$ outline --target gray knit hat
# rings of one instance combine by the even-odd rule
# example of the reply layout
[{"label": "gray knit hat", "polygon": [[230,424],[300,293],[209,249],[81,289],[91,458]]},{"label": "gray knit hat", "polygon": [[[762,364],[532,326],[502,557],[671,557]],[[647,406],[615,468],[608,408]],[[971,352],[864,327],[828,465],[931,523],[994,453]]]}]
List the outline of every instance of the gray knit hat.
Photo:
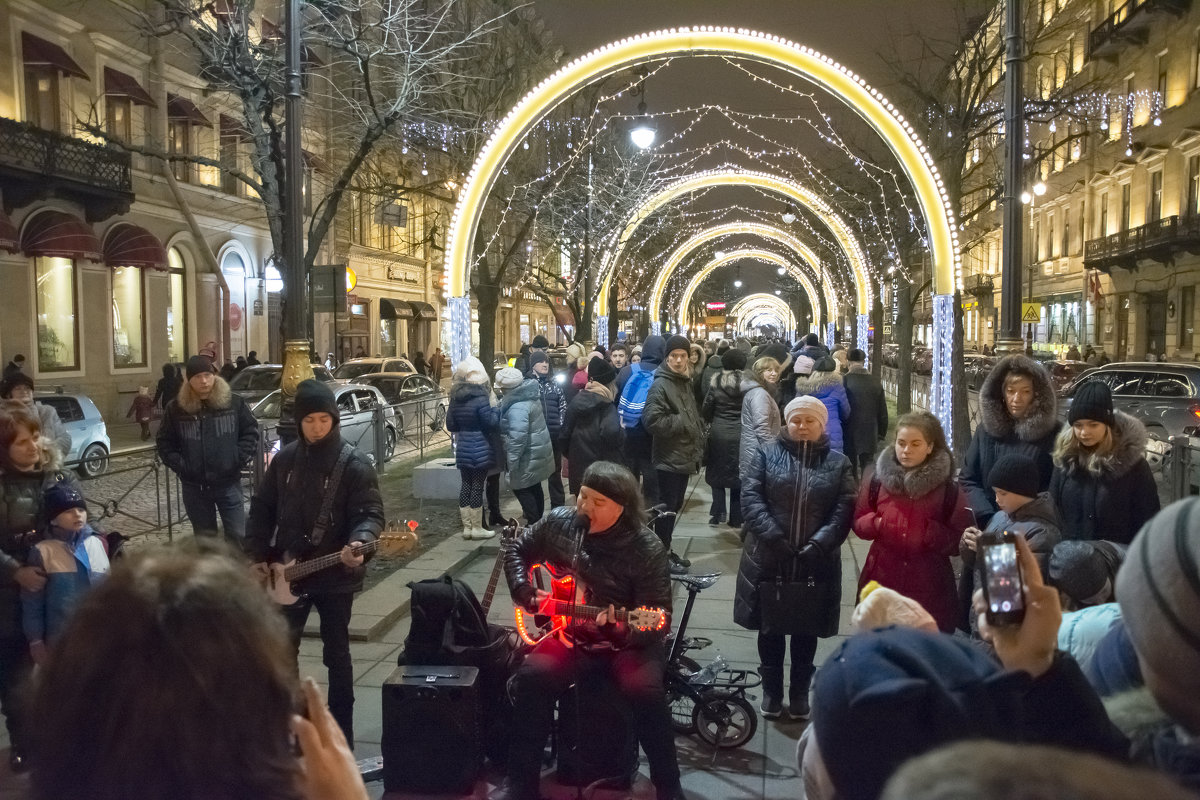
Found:
[{"label": "gray knit hat", "polygon": [[1162,680],[1169,681],[1175,691],[1200,697],[1200,498],[1193,497],[1173,503],[1145,524],[1133,541],[1117,577],[1116,593],[1126,629],[1138,655]]}]

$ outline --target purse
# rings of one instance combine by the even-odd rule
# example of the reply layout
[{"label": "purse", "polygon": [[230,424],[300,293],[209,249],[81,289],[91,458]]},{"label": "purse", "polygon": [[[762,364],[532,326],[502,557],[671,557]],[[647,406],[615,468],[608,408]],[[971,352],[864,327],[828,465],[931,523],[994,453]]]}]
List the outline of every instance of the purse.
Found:
[{"label": "purse", "polygon": [[758,584],[757,590],[761,617],[760,632],[766,635],[813,635],[824,638],[835,635],[838,631],[839,615],[839,604],[830,596],[834,591],[840,592],[840,587],[832,586],[830,582],[818,582],[811,575],[793,580],[776,579]]}]

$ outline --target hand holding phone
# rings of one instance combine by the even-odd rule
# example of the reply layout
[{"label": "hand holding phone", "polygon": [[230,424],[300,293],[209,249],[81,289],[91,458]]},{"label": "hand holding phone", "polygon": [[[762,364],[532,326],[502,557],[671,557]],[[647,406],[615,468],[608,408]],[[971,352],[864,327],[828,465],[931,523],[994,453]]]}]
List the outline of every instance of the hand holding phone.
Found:
[{"label": "hand holding phone", "polygon": [[981,578],[980,582],[986,604],[984,611],[988,622],[993,626],[1018,624],[1023,620],[1025,612],[1025,597],[1023,576],[1016,546],[1017,535],[1008,531],[981,532],[976,538],[974,550],[978,553],[977,563]]},{"label": "hand holding phone", "polygon": [[1021,621],[1011,624],[997,624],[990,621],[986,610],[989,605],[983,588],[977,590],[973,599],[982,638],[992,643],[1001,662],[1007,670],[1028,672],[1034,678],[1039,677],[1052,667],[1057,646],[1057,636],[1062,618],[1061,602],[1057,590],[1045,584],[1035,557],[1023,536],[1014,534],[1012,541],[1023,582],[1024,617]]}]

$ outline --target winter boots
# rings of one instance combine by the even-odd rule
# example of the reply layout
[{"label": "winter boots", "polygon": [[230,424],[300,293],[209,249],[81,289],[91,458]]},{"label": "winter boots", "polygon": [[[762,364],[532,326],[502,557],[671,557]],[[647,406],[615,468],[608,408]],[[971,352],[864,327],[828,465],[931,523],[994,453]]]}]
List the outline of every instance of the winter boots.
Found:
[{"label": "winter boots", "polygon": [[463,530],[463,538],[469,540],[478,540],[491,538],[495,535],[494,531],[481,527],[481,512],[479,508],[460,507],[460,517]]},{"label": "winter boots", "polygon": [[815,670],[815,665],[802,665],[792,664],[790,669],[788,715],[790,719],[797,721],[809,720],[811,714],[809,691]]},{"label": "winter boots", "polygon": [[765,719],[779,719],[783,710],[782,700],[783,696],[783,668],[779,666],[771,666],[761,665],[758,670],[762,679],[762,700],[760,706],[760,712]]}]

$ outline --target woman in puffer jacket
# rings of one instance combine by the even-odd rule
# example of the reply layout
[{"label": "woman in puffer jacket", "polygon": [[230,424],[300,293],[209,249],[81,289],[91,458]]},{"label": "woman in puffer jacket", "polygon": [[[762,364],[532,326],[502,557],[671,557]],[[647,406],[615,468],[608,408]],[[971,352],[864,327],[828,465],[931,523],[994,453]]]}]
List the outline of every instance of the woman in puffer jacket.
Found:
[{"label": "woman in puffer jacket", "polygon": [[578,496],[584,474],[590,465],[598,461],[623,462],[624,433],[614,401],[616,392],[615,381],[617,372],[609,362],[599,357],[593,357],[586,371],[588,379],[584,389],[568,405],[560,433],[560,448],[567,458],[570,494]]},{"label": "woman in puffer jacket", "polygon": [[1161,509],[1157,488],[1145,455],[1147,433],[1142,423],[1130,415],[1114,410],[1110,389],[1100,381],[1090,381],[1075,391],[1068,417],[1071,426],[1060,432],[1053,457],[1055,466],[1050,485],[1050,494],[1061,516],[1063,540],[1105,540],[1128,545],[1142,526]]},{"label": "woman in puffer jacket", "polygon": [[478,358],[467,357],[456,366],[453,374],[446,422],[447,428],[454,436],[456,466],[460,472],[459,507],[464,539],[485,539],[494,535],[493,531],[482,528],[482,509],[485,486],[489,473],[500,466],[499,424],[488,385],[489,377]]},{"label": "woman in puffer jacket", "polygon": [[739,499],[741,487],[739,457],[744,395],[742,370],[745,365],[745,355],[741,350],[727,352],[721,371],[712,377],[710,387],[703,396],[702,417],[709,426],[706,441],[705,479],[712,491],[709,525],[718,525],[725,521],[726,509],[726,490],[729,494],[728,509],[728,524],[735,529],[743,525]]},{"label": "woman in puffer jacket", "polygon": [[845,453],[843,429],[843,425],[850,417],[850,406],[843,380],[832,357],[825,356],[814,363],[812,375],[797,377],[795,381],[795,397],[811,396],[821,401],[827,408],[829,416],[826,432],[833,450],[840,453]]},{"label": "woman in puffer jacket", "polygon": [[859,590],[872,580],[920,603],[935,619],[941,632],[953,632],[958,616],[957,590],[950,558],[957,553],[963,532],[972,522],[965,494],[954,479],[954,464],[940,422],[929,412],[912,412],[899,419],[895,444],[879,453],[873,477],[861,487],[855,511],[854,531],[860,538],[872,542],[860,576]]},{"label": "woman in puffer jacket", "polygon": [[526,379],[515,368],[505,368],[496,373],[495,388],[502,393],[499,410],[499,421],[509,485],[520,503],[527,524],[532,524],[542,518],[545,508],[545,497],[542,484],[554,471],[553,448],[542,404],[540,387],[536,380]]},{"label": "woman in puffer jacket", "polygon": [[741,419],[741,433],[739,441],[739,473],[743,476],[757,450],[775,440],[781,428],[781,416],[778,402],[780,363],[772,357],[760,357],[754,361],[752,371],[743,373],[741,388],[744,396]]}]

